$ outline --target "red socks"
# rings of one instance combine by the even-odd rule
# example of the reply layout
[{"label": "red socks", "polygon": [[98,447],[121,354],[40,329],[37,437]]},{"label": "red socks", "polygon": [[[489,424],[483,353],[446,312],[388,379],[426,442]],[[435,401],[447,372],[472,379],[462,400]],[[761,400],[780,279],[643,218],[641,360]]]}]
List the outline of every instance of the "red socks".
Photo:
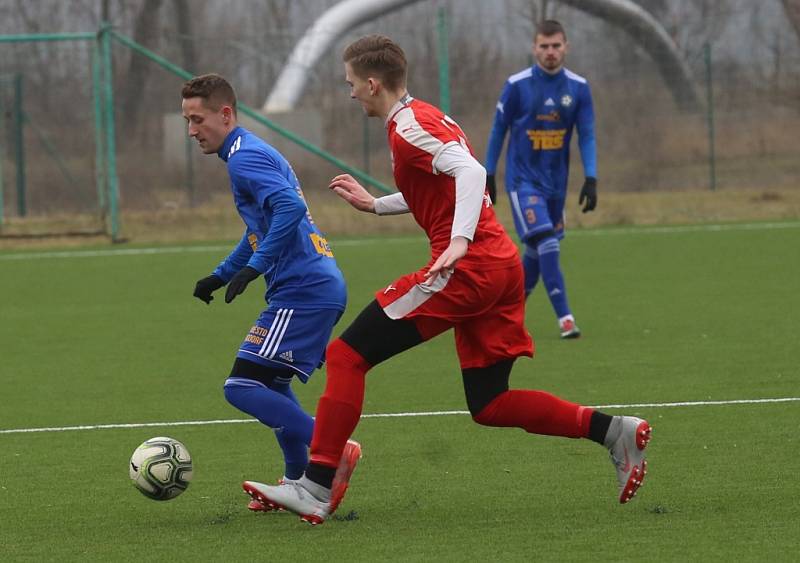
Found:
[{"label": "red socks", "polygon": [[357,352],[342,340],[337,338],[328,345],[326,353],[327,361],[327,378],[325,390],[318,403],[310,452],[311,463],[337,468],[345,445],[355,429],[361,416],[364,394],[366,373],[372,366]]},{"label": "red socks", "polygon": [[[333,468],[337,467],[346,443],[358,424],[362,410],[365,386],[365,375],[372,366],[357,352],[342,340],[337,338],[327,347],[327,378],[326,387],[317,408],[310,454],[310,463]],[[593,409],[563,400],[547,392],[531,390],[508,390],[499,395],[473,417],[478,424],[495,427],[519,427],[530,433],[575,438],[588,437]]]},{"label": "red socks", "polygon": [[530,433],[575,438],[587,437],[593,409],[565,401],[546,392],[530,390],[508,390],[499,395],[473,418],[479,424],[496,427],[519,427]]}]

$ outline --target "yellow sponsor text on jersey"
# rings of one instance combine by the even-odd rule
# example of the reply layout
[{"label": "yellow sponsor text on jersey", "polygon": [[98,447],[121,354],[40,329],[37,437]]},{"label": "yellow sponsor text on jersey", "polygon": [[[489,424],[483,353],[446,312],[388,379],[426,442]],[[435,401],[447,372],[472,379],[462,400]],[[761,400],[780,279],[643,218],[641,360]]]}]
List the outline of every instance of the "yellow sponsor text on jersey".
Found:
[{"label": "yellow sponsor text on jersey", "polygon": [[248,242],[254,252],[257,250],[258,246],[258,238],[256,234],[251,232],[248,236]]},{"label": "yellow sponsor text on jersey", "polygon": [[564,137],[566,133],[566,129],[559,129],[557,130],[527,130],[527,134],[532,143],[533,150],[555,150],[562,149],[564,145]]},{"label": "yellow sponsor text on jersey", "polygon": [[333,254],[328,243],[326,239],[315,233],[310,233],[309,236],[316,251],[320,254],[329,257],[333,257]]}]

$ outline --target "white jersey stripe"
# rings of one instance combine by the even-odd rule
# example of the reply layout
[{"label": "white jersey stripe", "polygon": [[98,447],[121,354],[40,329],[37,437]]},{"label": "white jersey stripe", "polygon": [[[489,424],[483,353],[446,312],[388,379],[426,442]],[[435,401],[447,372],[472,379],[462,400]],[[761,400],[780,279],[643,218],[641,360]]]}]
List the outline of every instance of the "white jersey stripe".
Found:
[{"label": "white jersey stripe", "polygon": [[512,84],[518,81],[528,77],[532,76],[532,67],[529,67],[509,77],[508,82],[512,83]]},{"label": "white jersey stripe", "polygon": [[279,333],[275,339],[273,345],[264,352],[264,357],[273,358],[277,352],[281,343],[285,333],[289,325],[291,318],[293,314],[293,309],[288,309]]},{"label": "white jersey stripe", "polygon": [[[433,162],[446,145],[443,142],[432,135],[421,126],[416,119],[413,110],[406,108],[397,113],[394,118],[397,125],[395,130],[398,135],[411,145],[433,156]],[[437,173],[435,167],[432,167],[432,173]]]},{"label": "white jersey stripe", "polygon": [[577,74],[570,70],[565,68],[565,75],[569,78],[578,82],[586,84],[587,82],[586,78]]},{"label": "white jersey stripe", "polygon": [[425,283],[415,285],[404,295],[385,307],[384,310],[388,317],[395,320],[403,318],[410,313],[415,310],[437,293],[443,290],[446,286],[450,278],[450,274],[446,277],[439,275],[435,281],[429,285]]},{"label": "white jersey stripe", "polygon": [[259,351],[259,355],[263,355],[276,329],[279,324],[280,319],[282,315],[283,309],[279,309],[275,317],[265,338],[264,339],[264,343]]}]

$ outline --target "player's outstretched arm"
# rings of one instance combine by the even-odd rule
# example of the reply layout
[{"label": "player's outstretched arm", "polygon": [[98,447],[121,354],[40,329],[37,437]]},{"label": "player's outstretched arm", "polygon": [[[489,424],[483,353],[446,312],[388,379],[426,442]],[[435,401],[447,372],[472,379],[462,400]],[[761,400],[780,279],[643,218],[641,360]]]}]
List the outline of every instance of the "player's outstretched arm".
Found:
[{"label": "player's outstretched arm", "polygon": [[371,195],[368,191],[349,174],[342,174],[333,178],[329,184],[329,188],[355,208],[363,212],[375,213],[375,197]]}]

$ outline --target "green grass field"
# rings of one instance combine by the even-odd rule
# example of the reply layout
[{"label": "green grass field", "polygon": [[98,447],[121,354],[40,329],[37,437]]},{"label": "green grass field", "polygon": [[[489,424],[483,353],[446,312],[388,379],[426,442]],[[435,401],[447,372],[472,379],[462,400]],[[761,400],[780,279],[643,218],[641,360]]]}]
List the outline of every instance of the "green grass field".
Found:
[{"label": "green grass field", "polygon": [[[128,248],[100,248],[98,253],[0,252],[0,561],[44,561],[305,561],[586,561],[796,561],[799,533],[800,401],[669,406],[663,404],[800,397],[798,318],[800,311],[800,224],[731,225],[729,229],[610,229],[572,232],[562,247],[568,290],[585,338],[560,342],[550,306],[540,288],[528,304],[527,321],[537,343],[537,358],[517,361],[512,386],[542,389],[588,405],[651,405],[607,408],[607,413],[646,416],[654,426],[648,479],[635,500],[624,507],[616,503],[616,476],[604,450],[591,442],[532,436],[518,430],[483,428],[462,414],[363,419],[354,436],[365,446],[363,458],[336,518],[314,529],[288,514],[252,514],[239,484],[244,479],[275,480],[283,467],[272,433],[255,423],[113,428],[24,433],[7,430],[126,423],[133,424],[244,418],[223,399],[221,388],[237,346],[264,303],[257,283],[230,306],[217,299],[208,307],[190,296],[196,279],[205,275],[226,252],[197,248],[137,254]],[[445,335],[375,369],[368,377],[365,413],[430,413],[466,409],[451,335]],[[339,330],[370,300],[374,290],[425,262],[427,249],[420,238],[331,241],[350,288],[350,303]],[[195,459],[195,479],[186,494],[161,504],[135,492],[127,476],[128,457],[140,442],[158,434],[182,439]],[[295,385],[306,409],[313,411],[325,379],[320,371],[307,386]]]}]

